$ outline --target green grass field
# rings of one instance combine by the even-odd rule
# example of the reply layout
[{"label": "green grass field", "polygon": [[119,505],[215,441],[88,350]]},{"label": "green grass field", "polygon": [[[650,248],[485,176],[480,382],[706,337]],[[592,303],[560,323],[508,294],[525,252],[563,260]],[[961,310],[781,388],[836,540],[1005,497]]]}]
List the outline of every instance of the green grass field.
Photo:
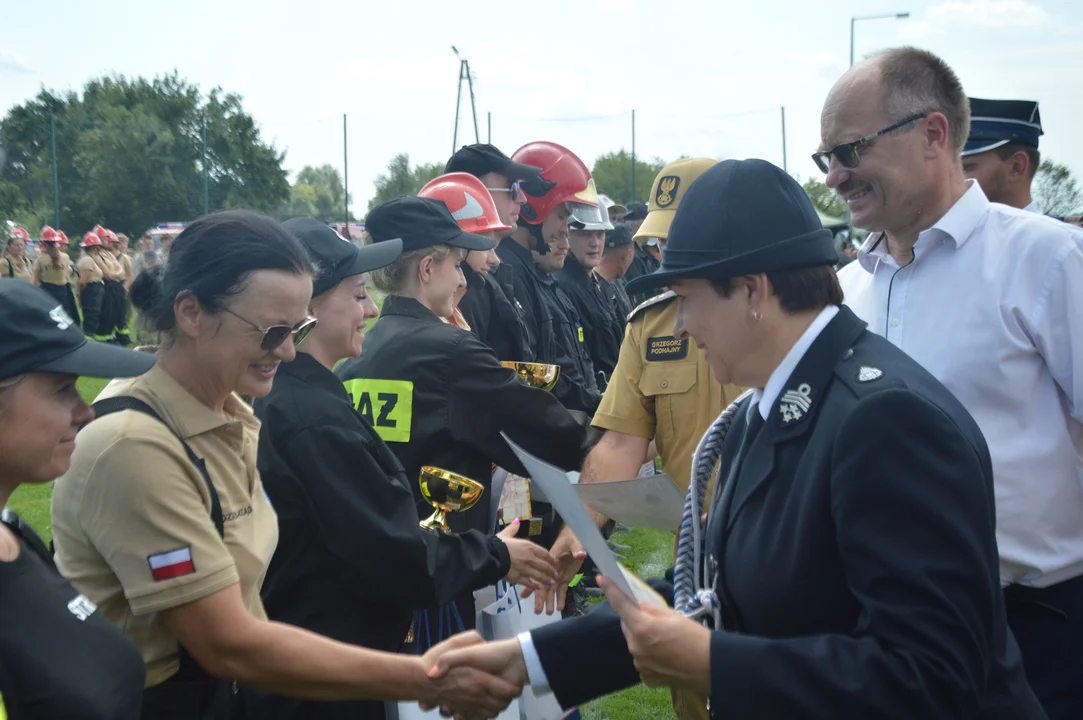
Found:
[{"label": "green grass field", "polygon": [[[668,720],[675,717],[668,690],[647,688],[640,685],[595,701],[580,709],[585,720]],[[671,563],[673,536],[669,533],[650,530],[636,529],[629,532],[614,532],[613,541],[631,548],[625,552],[627,567],[643,578],[660,576]],[[49,512],[52,483],[44,485],[20,487],[11,497],[9,505],[35,528],[47,542],[52,538],[52,531]],[[81,378],[78,384],[80,392],[87,402],[91,402],[109,381],[91,378]]]}]

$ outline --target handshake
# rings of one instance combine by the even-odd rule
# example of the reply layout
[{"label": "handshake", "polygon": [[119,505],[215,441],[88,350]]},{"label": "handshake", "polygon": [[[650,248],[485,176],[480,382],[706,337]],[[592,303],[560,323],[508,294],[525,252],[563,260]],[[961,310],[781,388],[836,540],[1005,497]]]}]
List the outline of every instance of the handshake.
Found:
[{"label": "handshake", "polygon": [[[649,686],[687,690],[704,699],[711,694],[711,630],[663,604],[637,603],[606,578],[599,577],[599,584],[606,594],[609,603],[587,616],[557,623],[547,630],[545,640],[562,658],[560,675],[599,678],[616,668],[633,664],[640,681]],[[475,631],[457,635],[435,646],[419,659],[428,682],[417,696],[423,709],[440,708],[441,716],[468,719],[495,717],[510,704],[530,681],[523,649],[517,637],[485,643]],[[624,641],[620,646],[600,648],[582,648],[579,622],[592,624],[596,639],[599,624],[619,627]],[[532,651],[531,668],[541,661],[541,667],[535,669],[546,676],[533,680],[558,687],[535,647]],[[598,685],[596,697],[616,689],[603,681]]]},{"label": "handshake", "polygon": [[441,716],[469,720],[494,718],[519,696],[528,681],[527,672],[519,642],[516,638],[486,643],[476,631],[457,634],[432,648],[419,659],[428,681],[420,700],[421,709],[429,710],[439,707]]}]

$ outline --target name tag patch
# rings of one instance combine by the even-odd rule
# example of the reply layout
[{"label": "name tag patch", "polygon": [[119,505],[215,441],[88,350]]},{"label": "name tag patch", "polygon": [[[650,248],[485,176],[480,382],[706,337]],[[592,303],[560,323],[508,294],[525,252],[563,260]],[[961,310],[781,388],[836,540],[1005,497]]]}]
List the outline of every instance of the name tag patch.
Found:
[{"label": "name tag patch", "polygon": [[688,339],[679,340],[672,336],[648,337],[646,349],[646,361],[655,361],[678,360],[688,357]]},{"label": "name tag patch", "polygon": [[381,380],[365,378],[349,380],[344,383],[356,410],[370,423],[385,442],[410,442],[412,415],[413,383],[409,381]]}]

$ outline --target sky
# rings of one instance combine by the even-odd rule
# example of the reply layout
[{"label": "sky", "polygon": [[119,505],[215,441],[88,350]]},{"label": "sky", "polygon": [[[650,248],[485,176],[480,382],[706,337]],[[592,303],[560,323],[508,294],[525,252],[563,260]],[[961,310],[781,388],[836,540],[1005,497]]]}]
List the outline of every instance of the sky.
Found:
[{"label": "sky", "polygon": [[[809,157],[819,144],[819,115],[826,93],[849,65],[851,17],[887,13],[893,17],[857,21],[854,35],[856,59],[881,49],[910,43],[938,53],[957,71],[968,94],[979,97],[1039,100],[1044,130],[1042,155],[1068,165],[1083,182],[1083,177],[1083,0],[759,0],[747,3],[722,0],[544,0],[416,0],[409,2],[358,0],[186,0],[94,0],[0,0],[0,114],[36,95],[42,87],[57,91],[80,90],[87,80],[109,74],[150,77],[175,71],[205,91],[217,86],[240,95],[267,140],[284,153],[291,174],[310,164],[343,166],[343,114],[347,114],[348,183],[356,207],[368,202],[375,178],[396,153],[408,152],[413,163],[445,161],[452,151],[459,62],[453,44],[473,70],[480,141],[491,141],[509,154],[526,142],[549,139],[569,147],[590,166],[597,154],[632,148],[634,111],[636,156],[667,161],[682,155],[727,158],[759,157],[784,165],[782,110],[785,106],[785,167],[801,180],[821,176]],[[464,86],[458,145],[475,141],[469,94]]]}]

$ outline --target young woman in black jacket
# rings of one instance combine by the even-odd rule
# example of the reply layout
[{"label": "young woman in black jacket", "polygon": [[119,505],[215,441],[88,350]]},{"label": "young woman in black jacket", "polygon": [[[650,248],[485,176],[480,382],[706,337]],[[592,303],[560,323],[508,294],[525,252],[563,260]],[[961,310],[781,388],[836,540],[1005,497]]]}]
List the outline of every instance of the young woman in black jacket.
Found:
[{"label": "young woman in black jacket", "polygon": [[[317,268],[310,313],[319,321],[291,362],[281,364],[271,393],[255,401],[254,409],[261,423],[257,468],[279,520],[279,542],[262,587],[262,599],[270,619],[301,627],[344,642],[385,651],[400,651],[417,610],[490,585],[505,577],[516,583],[550,583],[555,569],[547,552],[526,540],[514,539],[515,526],[495,537],[478,531],[452,535],[420,528],[410,487],[418,478],[408,477],[399,461],[353,403],[332,369],[342,358],[360,356],[366,322],[378,312],[366,289],[367,272],[392,263],[402,254],[402,243],[397,241],[359,248],[339,237],[331,228],[315,220],[295,219],[285,224],[302,242]],[[321,702],[304,701],[246,689],[244,701],[248,717],[270,718],[384,720],[384,704],[377,701]]]}]

